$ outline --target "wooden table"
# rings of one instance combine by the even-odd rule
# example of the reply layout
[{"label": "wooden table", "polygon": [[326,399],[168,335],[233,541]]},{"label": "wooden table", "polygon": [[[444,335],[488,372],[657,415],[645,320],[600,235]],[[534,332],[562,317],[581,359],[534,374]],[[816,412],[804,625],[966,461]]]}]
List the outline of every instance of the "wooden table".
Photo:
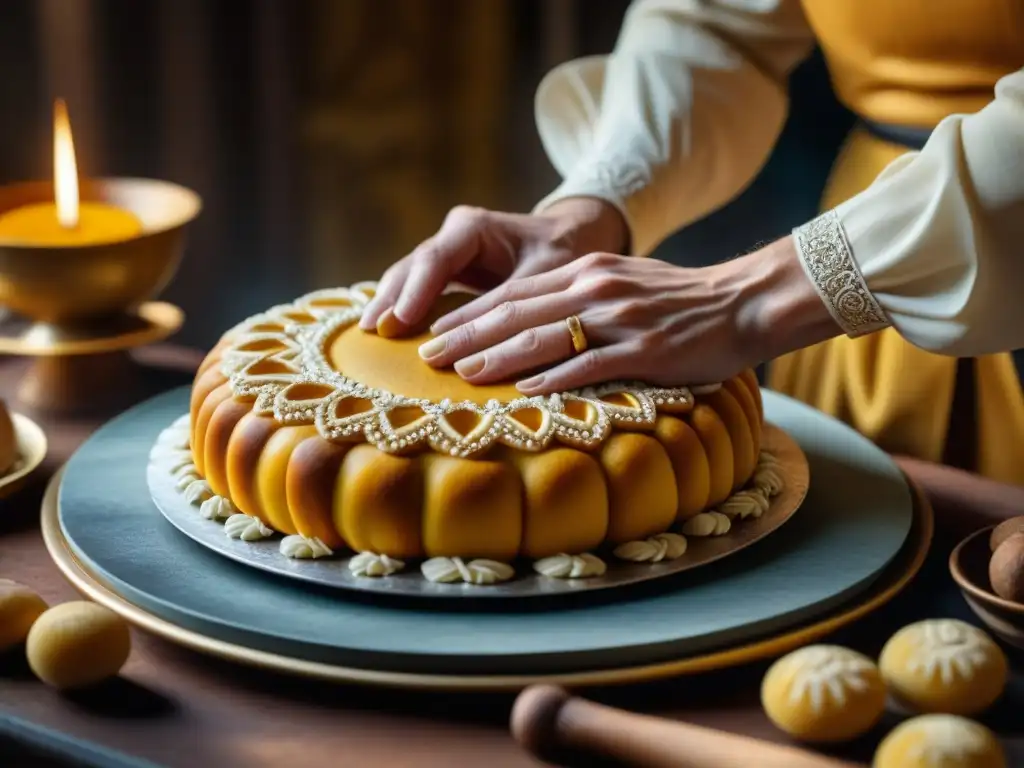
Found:
[{"label": "wooden table", "polygon": [[[511,739],[506,725],[513,698],[501,695],[405,693],[324,684],[287,678],[207,658],[136,631],[132,656],[119,682],[89,694],[70,697],[55,693],[34,680],[17,654],[0,664],[0,710],[166,766],[380,766],[484,766],[498,768],[536,765]],[[758,704],[758,685],[765,664],[632,688],[587,691],[586,696],[632,710],[650,712],[775,741],[785,741],[766,719]],[[38,529],[39,504],[47,479],[109,414],[75,418],[51,418],[29,413],[45,428],[50,440],[50,457],[29,486],[3,503],[0,515],[0,577],[14,578],[36,589],[51,603],[77,598],[48,557]],[[918,617],[945,615],[970,617],[944,568],[949,543],[940,541],[919,579],[891,605],[834,639],[872,653],[899,626]],[[147,369],[145,392],[136,393],[133,400],[189,382],[200,355],[180,348],[158,345],[139,354]],[[1007,744],[1024,759],[1024,666],[1014,657],[1017,673],[1004,702],[986,721],[1007,736]],[[0,363],[0,396],[10,396],[22,367],[17,361]],[[878,732],[837,754],[867,762],[878,739]],[[7,759],[0,750],[0,765],[39,764]]]}]

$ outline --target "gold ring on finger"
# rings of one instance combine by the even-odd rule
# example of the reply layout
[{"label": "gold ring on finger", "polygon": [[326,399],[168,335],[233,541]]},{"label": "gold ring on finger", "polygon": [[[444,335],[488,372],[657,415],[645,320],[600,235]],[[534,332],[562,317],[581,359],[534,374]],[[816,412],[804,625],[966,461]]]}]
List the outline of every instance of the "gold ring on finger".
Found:
[{"label": "gold ring on finger", "polygon": [[576,354],[582,354],[588,347],[588,342],[580,320],[576,315],[568,317],[565,321],[570,335],[573,348]]}]

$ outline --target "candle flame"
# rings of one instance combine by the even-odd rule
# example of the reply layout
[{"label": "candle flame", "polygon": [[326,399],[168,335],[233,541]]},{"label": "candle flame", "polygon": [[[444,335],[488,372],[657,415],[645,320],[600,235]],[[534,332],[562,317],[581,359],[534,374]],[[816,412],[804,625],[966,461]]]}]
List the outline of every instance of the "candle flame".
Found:
[{"label": "candle flame", "polygon": [[65,102],[59,99],[55,102],[54,113],[54,180],[57,217],[61,226],[70,229],[77,228],[79,221],[79,190],[77,164],[70,123]]}]

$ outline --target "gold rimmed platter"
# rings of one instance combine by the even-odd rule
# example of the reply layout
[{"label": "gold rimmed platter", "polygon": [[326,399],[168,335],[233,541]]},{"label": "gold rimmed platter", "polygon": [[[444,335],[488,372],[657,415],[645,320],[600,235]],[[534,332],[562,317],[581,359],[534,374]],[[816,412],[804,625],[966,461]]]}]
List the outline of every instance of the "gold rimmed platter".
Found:
[{"label": "gold rimmed platter", "polygon": [[117,587],[81,562],[71,550],[61,530],[58,511],[58,497],[63,470],[52,479],[42,505],[41,523],[45,544],[56,565],[77,590],[86,597],[113,610],[135,626],[178,645],[223,660],[266,670],[330,682],[400,689],[447,691],[516,691],[534,683],[552,683],[576,688],[633,684],[724,669],[773,658],[810,643],[816,642],[850,625],[886,605],[906,587],[923,565],[933,538],[934,520],[932,509],[919,489],[913,488],[914,517],[910,532],[902,548],[867,591],[836,609],[773,635],[651,664],[620,664],[565,673],[488,674],[460,675],[373,669],[319,662],[261,649],[180,625],[138,605],[118,593]]},{"label": "gold rimmed platter", "polygon": [[67,464],[58,495],[60,530],[73,557],[119,596],[143,610],[184,629],[263,652],[341,667],[415,674],[515,676],[565,674],[605,668],[656,664],[739,645],[782,632],[835,610],[869,592],[904,547],[914,519],[912,492],[892,459],[852,430],[791,399],[765,392],[765,416],[792,436],[806,455],[813,482],[797,516],[743,554],[667,578],[649,580],[629,587],[517,600],[474,599],[474,591],[455,601],[327,588],[248,567],[197,544],[166,521],[152,503],[145,474],[151,448],[164,428],[187,409],[189,388],[181,388],[134,407],[93,434]]}]

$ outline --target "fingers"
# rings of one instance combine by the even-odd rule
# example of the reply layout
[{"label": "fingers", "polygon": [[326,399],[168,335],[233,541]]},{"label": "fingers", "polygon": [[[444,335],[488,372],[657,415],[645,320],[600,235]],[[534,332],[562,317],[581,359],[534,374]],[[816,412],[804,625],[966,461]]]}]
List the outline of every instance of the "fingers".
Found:
[{"label": "fingers", "polygon": [[500,306],[509,303],[564,291],[571,285],[573,272],[563,267],[555,270],[510,281],[479,297],[437,320],[431,327],[432,332],[439,336],[461,326],[476,320]]},{"label": "fingers", "polygon": [[378,284],[374,297],[366,306],[360,319],[360,328],[367,331],[374,330],[385,314],[392,308],[400,293],[410,268],[410,260],[407,256],[387,270]]},{"label": "fingers", "polygon": [[536,327],[531,327],[484,351],[459,360],[455,366],[456,371],[468,382],[479,385],[507,381],[517,375],[554,363],[572,353],[571,339],[564,322],[555,322]]},{"label": "fingers", "polygon": [[458,207],[452,210],[437,234],[420,245],[408,256],[388,270],[374,298],[365,309],[360,324],[365,331],[375,328],[389,310],[399,324],[409,329],[423,320],[450,281],[468,267],[481,250],[483,228],[488,225],[488,211]]},{"label": "fingers", "polygon": [[[421,357],[432,366],[442,368],[482,352],[501,343],[522,332],[565,319],[569,315],[578,311],[578,299],[563,291],[518,301],[505,301],[475,320],[461,325],[424,343],[419,350]],[[568,332],[563,322],[562,326],[563,336],[567,336]],[[462,374],[462,367],[457,365],[456,369]]]},{"label": "fingers", "polygon": [[637,378],[637,352],[632,345],[623,343],[615,345],[595,348],[573,357],[565,362],[542,373],[518,383],[517,388],[526,396],[540,395],[577,389],[598,382]]}]

